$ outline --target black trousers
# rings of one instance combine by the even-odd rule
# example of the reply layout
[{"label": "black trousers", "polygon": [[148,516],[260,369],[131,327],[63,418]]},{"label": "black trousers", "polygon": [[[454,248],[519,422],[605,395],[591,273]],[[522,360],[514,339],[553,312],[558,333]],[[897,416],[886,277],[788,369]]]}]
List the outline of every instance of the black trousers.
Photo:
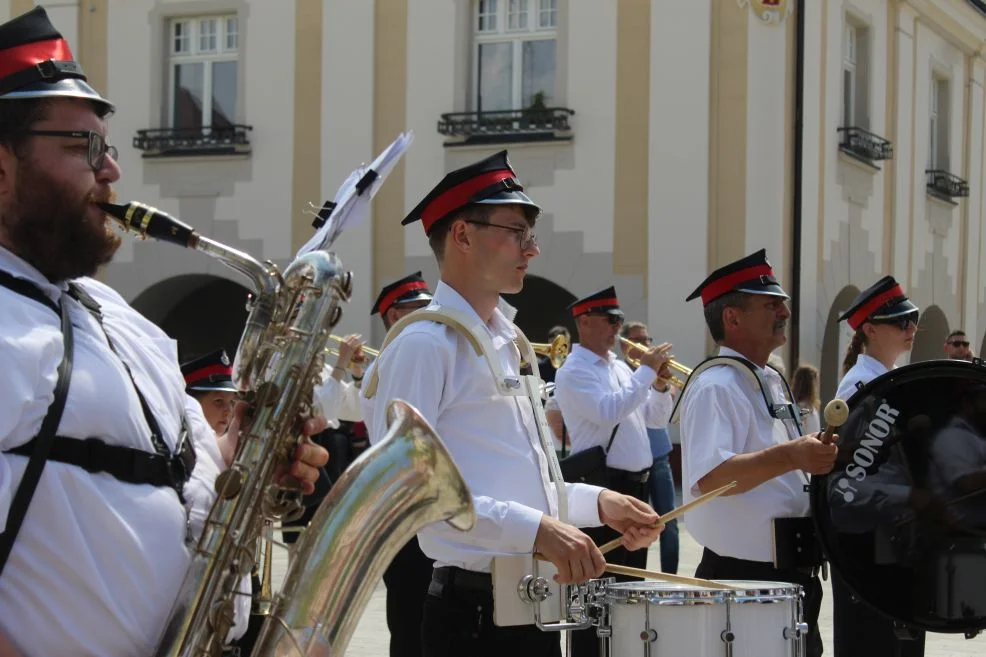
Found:
[{"label": "black trousers", "polygon": [[803,586],[805,595],[803,602],[804,621],[810,626],[806,642],[806,657],[820,657],[824,652],[818,625],[818,621],[823,593],[820,580],[817,575],[800,569],[776,569],[771,562],[752,561],[721,556],[706,548],[695,574],[699,578],[721,580],[745,580],[789,582]]},{"label": "black trousers", "polygon": [[423,611],[433,571],[433,561],[422,553],[416,535],[403,547],[385,571],[383,577],[387,589],[386,608],[387,623],[390,633],[390,657],[422,657],[422,627]]},{"label": "black trousers", "polygon": [[493,622],[492,578],[489,574],[471,572],[449,567],[435,568],[425,601],[422,630],[422,655],[428,657],[561,657],[560,634],[556,632],[542,632],[533,625],[510,627],[496,627]]},{"label": "black trousers", "polygon": [[877,612],[865,603],[854,598],[849,587],[836,571],[832,572],[833,618],[833,640],[835,657],[920,657],[924,656],[925,634],[922,630],[912,632],[913,638],[908,639],[900,638],[895,634],[893,621]]},{"label": "black trousers", "polygon": [[[635,497],[643,501],[648,502],[649,491],[647,484],[649,469],[641,473],[631,473],[621,470],[609,469],[609,489],[621,493]],[[597,657],[601,654],[600,643],[595,627],[571,632],[572,657]],[[621,546],[606,554],[605,558],[608,563],[646,569],[648,549],[642,549],[630,552]],[[584,529],[585,533],[590,536],[597,545],[601,545],[621,535],[607,526]],[[616,581],[640,581],[640,578],[622,575],[615,575]],[[607,573],[606,577],[612,577]]]}]

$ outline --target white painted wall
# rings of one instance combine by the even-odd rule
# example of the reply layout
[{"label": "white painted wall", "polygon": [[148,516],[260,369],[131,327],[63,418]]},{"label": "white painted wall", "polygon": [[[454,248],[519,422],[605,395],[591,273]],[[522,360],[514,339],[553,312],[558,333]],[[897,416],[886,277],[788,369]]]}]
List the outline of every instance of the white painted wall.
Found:
[{"label": "white painted wall", "polygon": [[649,169],[648,323],[653,336],[673,343],[677,359],[684,363],[697,363],[705,357],[705,337],[701,301],[685,304],[684,299],[708,274],[708,217],[710,89],[711,0],[692,0],[677,7],[672,22],[664,12],[652,10],[651,25]]},{"label": "white painted wall", "polygon": [[[323,5],[323,48],[321,54],[323,71],[321,133],[322,198],[314,204],[333,198],[341,184],[358,165],[371,162],[377,154],[373,152],[373,95],[374,0],[324,0]],[[369,339],[371,327],[370,311],[376,292],[373,288],[372,222],[369,215],[361,225],[346,230],[333,248],[341,258],[345,267],[353,273],[353,294],[335,330],[337,334],[359,333]],[[393,184],[389,178],[384,184]]]}]

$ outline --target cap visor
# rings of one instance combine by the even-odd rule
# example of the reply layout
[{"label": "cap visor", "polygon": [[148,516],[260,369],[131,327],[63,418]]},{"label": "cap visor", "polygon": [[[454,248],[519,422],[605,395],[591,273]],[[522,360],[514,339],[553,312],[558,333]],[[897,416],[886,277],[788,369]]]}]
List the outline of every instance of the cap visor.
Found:
[{"label": "cap visor", "polygon": [[417,294],[403,297],[392,304],[392,307],[398,307],[422,301],[431,301],[433,297],[429,294],[421,292]]},{"label": "cap visor", "polygon": [[208,384],[200,384],[186,387],[186,390],[204,392],[216,391],[237,392],[238,390],[232,382],[220,382],[222,383]]},{"label": "cap visor", "polygon": [[474,202],[480,204],[516,204],[528,206],[535,208],[540,212],[540,207],[529,198],[526,194],[520,191],[513,190],[509,191],[502,191],[497,193],[492,196]]},{"label": "cap visor", "polygon": [[912,313],[919,314],[920,310],[915,304],[908,299],[903,299],[887,309],[872,315],[870,319],[877,320],[892,319],[904,316]]},{"label": "cap visor", "polygon": [[790,300],[790,296],[777,284],[763,284],[757,283],[753,284],[749,283],[735,289],[735,291],[743,292],[751,294],[771,296],[782,297]]},{"label": "cap visor", "polygon": [[75,78],[67,78],[52,83],[46,82],[37,82],[0,96],[0,100],[8,100],[43,98],[49,97],[54,98],[77,98],[102,103],[112,111],[116,110],[114,106],[109,100],[104,98],[83,80]]}]

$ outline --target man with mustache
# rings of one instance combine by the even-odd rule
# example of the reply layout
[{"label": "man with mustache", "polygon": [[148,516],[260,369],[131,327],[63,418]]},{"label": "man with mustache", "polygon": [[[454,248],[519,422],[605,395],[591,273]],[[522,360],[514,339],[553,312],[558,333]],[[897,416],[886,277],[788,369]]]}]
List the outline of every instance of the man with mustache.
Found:
[{"label": "man with mustache", "polygon": [[[245,408],[238,408],[225,435],[217,439],[196,401],[186,393],[173,339],[131,308],[114,290],[88,277],[111,259],[120,241],[95,203],[112,198],[111,184],[121,177],[115,149],[106,143],[106,119],[114,107],[94,90],[41,7],[0,25],[0,308],[0,506],[0,655],[146,656],[154,651],[191,560],[193,545],[215,497],[214,481],[232,458]],[[322,448],[307,443],[298,450],[288,472],[309,492],[328,456]],[[250,598],[245,597],[228,638],[243,632]],[[311,418],[304,433],[312,435],[326,426],[324,418]]]},{"label": "man with mustache", "polygon": [[766,364],[771,353],[786,342],[785,330],[790,313],[787,307],[788,296],[778,283],[763,249],[713,272],[686,300],[702,298],[706,322],[722,360],[702,371],[699,365],[680,398],[683,497],[686,502],[734,481],[739,484],[725,494],[687,513],[688,530],[705,549],[695,576],[703,578],[791,582],[803,586],[805,593],[805,620],[810,626],[806,652],[811,657],[822,655],[822,645],[817,625],[822,593],[816,567],[776,567],[773,540],[774,519],[807,516],[810,508],[805,475],[829,473],[834,464],[838,448],[821,440],[821,434],[802,436],[798,411],[782,376]]}]

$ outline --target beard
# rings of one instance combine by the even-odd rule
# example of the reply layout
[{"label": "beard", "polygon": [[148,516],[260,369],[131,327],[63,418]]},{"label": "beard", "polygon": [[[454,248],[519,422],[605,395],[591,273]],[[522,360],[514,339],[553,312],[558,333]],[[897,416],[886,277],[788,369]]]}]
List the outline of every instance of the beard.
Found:
[{"label": "beard", "polygon": [[84,276],[93,276],[99,267],[108,263],[123,241],[112,229],[104,214],[94,221],[91,214],[93,202],[112,201],[116,195],[107,187],[104,193],[90,192],[80,199],[68,186],[58,181],[25,158],[18,168],[14,203],[0,219],[14,253],[34,267],[53,284]]}]

